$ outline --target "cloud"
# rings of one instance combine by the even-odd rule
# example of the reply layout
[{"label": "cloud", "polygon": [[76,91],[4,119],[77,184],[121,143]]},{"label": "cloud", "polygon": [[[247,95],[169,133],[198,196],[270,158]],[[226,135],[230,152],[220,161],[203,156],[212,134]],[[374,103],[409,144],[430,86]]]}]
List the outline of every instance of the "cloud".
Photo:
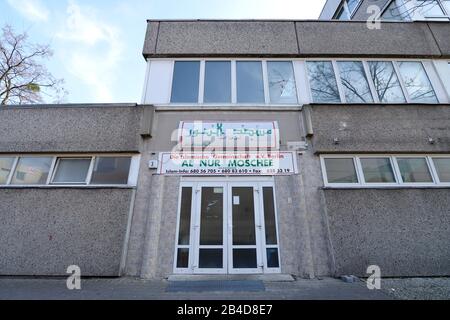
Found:
[{"label": "cloud", "polygon": [[118,72],[122,58],[124,45],[121,36],[120,30],[113,26],[101,20],[96,12],[93,8],[86,6],[81,6],[75,1],[70,1],[67,9],[64,27],[57,35],[65,52],[64,62],[68,71],[81,80],[89,89],[95,102],[114,102],[114,92],[113,88],[116,81]]},{"label": "cloud", "polygon": [[33,21],[40,22],[44,22],[48,21],[50,13],[48,9],[42,4],[40,0],[7,0],[10,6],[16,10],[27,19]]}]

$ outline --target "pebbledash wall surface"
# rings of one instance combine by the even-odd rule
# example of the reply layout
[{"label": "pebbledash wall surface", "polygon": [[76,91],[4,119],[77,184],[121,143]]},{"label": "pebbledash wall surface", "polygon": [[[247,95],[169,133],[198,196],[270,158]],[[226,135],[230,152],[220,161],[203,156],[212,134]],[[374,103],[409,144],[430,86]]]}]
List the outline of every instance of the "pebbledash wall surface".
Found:
[{"label": "pebbledash wall surface", "polygon": [[[300,21],[149,21],[143,54],[149,63],[142,104],[8,106],[0,109],[0,157],[9,155],[98,156],[113,154],[137,157],[140,166],[134,168],[137,181],[120,186],[86,185],[0,186],[0,275],[65,275],[68,265],[79,265],[84,276],[132,276],[160,279],[174,274],[180,187],[186,177],[161,174],[150,162],[159,159],[160,152],[170,152],[177,143],[172,136],[182,122],[204,121],[248,123],[255,122],[278,122],[280,150],[294,152],[299,173],[273,177],[278,228],[280,273],[308,278],[349,274],[364,276],[369,265],[379,265],[383,276],[450,276],[450,186],[443,185],[335,186],[325,183],[321,156],[382,155],[406,155],[423,154],[429,156],[450,154],[450,100],[445,83],[441,82],[439,103],[315,103],[302,96],[301,80],[297,78],[298,104],[278,105],[268,103],[240,104],[170,103],[171,76],[164,73],[164,62],[173,67],[173,60],[232,59],[326,60],[331,59],[408,59],[450,61],[450,24],[442,22],[383,23],[380,30],[368,30],[364,22]],[[225,181],[236,179],[218,176]]]}]

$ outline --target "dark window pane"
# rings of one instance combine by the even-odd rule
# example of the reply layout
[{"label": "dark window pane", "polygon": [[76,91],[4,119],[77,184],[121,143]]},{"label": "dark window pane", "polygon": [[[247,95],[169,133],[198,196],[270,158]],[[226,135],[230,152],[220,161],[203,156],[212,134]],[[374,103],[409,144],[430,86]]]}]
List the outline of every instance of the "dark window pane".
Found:
[{"label": "dark window pane", "polygon": [[256,249],[233,249],[233,268],[257,268],[257,256]]},{"label": "dark window pane", "polygon": [[369,67],[372,79],[374,83],[375,89],[381,102],[386,103],[402,103],[406,102],[405,98],[398,79],[394,68],[392,62],[386,61],[369,61]]},{"label": "dark window pane", "polygon": [[200,62],[196,61],[176,61],[174,67],[171,101],[173,103],[198,103],[199,82]]},{"label": "dark window pane", "polygon": [[425,158],[398,158],[397,160],[403,181],[407,183],[426,182],[432,182],[432,178],[428,168],[428,166]]},{"label": "dark window pane", "polygon": [[232,209],[233,221],[233,245],[256,245],[255,225],[254,202],[253,187],[232,187],[233,205]]},{"label": "dark window pane", "polygon": [[316,61],[312,62],[307,62],[307,66],[309,78],[313,101],[319,103],[337,103],[341,102],[338,88],[336,80],[332,63],[329,61]]},{"label": "dark window pane", "polygon": [[222,249],[200,249],[199,252],[199,268],[216,268],[221,269],[223,266],[223,253]]},{"label": "dark window pane", "polygon": [[177,252],[177,268],[188,268],[189,264],[189,249],[187,248],[179,248]]},{"label": "dark window pane", "polygon": [[264,214],[265,228],[266,244],[272,245],[276,245],[277,243],[276,221],[275,212],[274,198],[273,193],[273,187],[263,187],[263,192]]},{"label": "dark window pane", "polygon": [[237,103],[265,103],[264,92],[264,88],[262,72],[262,66],[261,62],[257,61],[239,61],[236,63],[237,81]]},{"label": "dark window pane", "polygon": [[404,21],[411,20],[411,19],[409,15],[408,10],[402,2],[401,1],[403,0],[394,0],[381,15],[381,20],[393,20]]},{"label": "dark window pane", "polygon": [[200,241],[200,245],[223,245],[223,187],[203,187],[201,197],[201,208]]},{"label": "dark window pane", "polygon": [[450,182],[450,158],[433,158],[433,160],[440,182]]},{"label": "dark window pane", "polygon": [[346,0],[350,13],[354,13],[353,12],[356,8],[360,1],[361,0]]},{"label": "dark window pane", "polygon": [[207,61],[205,64],[205,75],[204,98],[204,103],[231,103],[231,63],[226,61]]},{"label": "dark window pane", "polygon": [[266,252],[267,254],[267,266],[270,268],[279,268],[279,262],[278,249],[274,248],[267,248]]},{"label": "dark window pane", "polygon": [[295,79],[294,74],[293,66],[291,61],[267,61],[268,76],[270,96],[270,103],[293,104],[297,103],[297,96]]},{"label": "dark window pane", "polygon": [[183,187],[182,190],[181,204],[180,213],[179,239],[178,245],[189,245],[190,241],[190,235],[191,213],[192,191],[192,187]]},{"label": "dark window pane", "polygon": [[337,158],[333,159],[333,158],[325,158],[325,164],[328,181],[330,183],[357,183],[358,181],[356,171],[354,165],[353,158],[342,158],[344,159]]},{"label": "dark window pane", "polygon": [[338,64],[342,83],[344,90],[346,101],[350,103],[369,103],[373,102],[372,96],[368,82],[366,76],[364,68],[363,63],[359,61],[339,61]]},{"label": "dark window pane", "polygon": [[14,176],[11,183],[17,185],[42,185],[46,184],[49,172],[52,162],[53,158],[36,157],[20,158],[16,168]]},{"label": "dark window pane", "polygon": [[57,170],[53,179],[53,183],[85,183],[89,168],[91,163],[91,159],[66,159],[60,158],[58,161]]},{"label": "dark window pane", "polygon": [[131,158],[129,157],[100,157],[96,159],[92,177],[91,184],[128,184],[129,168],[130,170]]},{"label": "dark window pane", "polygon": [[365,182],[370,183],[391,183],[395,182],[395,177],[391,165],[389,158],[361,158],[361,164],[364,174]]},{"label": "dark window pane", "polygon": [[412,101],[420,103],[437,103],[438,101],[433,88],[430,82],[423,66],[421,62],[413,62],[409,61],[407,62],[399,62],[399,66],[400,72],[404,81],[405,86]]},{"label": "dark window pane", "polygon": [[14,162],[14,158],[7,157],[3,157],[1,158],[0,159],[0,184],[6,184],[12,168],[12,166]]}]

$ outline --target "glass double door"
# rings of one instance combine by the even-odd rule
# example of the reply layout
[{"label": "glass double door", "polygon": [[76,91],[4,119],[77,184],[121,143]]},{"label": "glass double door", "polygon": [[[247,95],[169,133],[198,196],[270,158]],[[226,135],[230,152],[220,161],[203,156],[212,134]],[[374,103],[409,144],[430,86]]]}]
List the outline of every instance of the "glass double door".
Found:
[{"label": "glass double door", "polygon": [[[180,220],[176,264],[176,270],[194,273],[260,273],[279,272],[279,253],[273,182],[195,182],[182,185],[181,206],[190,207],[190,220],[189,245],[180,244],[180,237],[187,238],[187,210],[180,209]],[[188,201],[190,196],[192,202]]]}]

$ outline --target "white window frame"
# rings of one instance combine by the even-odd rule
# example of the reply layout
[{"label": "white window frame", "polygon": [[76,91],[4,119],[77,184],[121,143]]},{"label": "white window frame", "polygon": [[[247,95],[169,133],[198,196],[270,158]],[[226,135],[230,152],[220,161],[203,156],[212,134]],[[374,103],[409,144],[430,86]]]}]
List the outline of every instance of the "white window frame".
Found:
[{"label": "white window frame", "polygon": [[[93,161],[94,157],[55,157],[54,161],[56,162],[52,171],[52,175],[50,180],[50,184],[55,185],[87,185],[89,181],[90,174],[92,174],[92,173],[91,169],[93,165]],[[66,160],[89,160],[90,162],[89,166],[84,182],[69,182],[65,183],[55,182],[54,180],[58,169],[60,164],[61,159]]]},{"label": "white window frame", "polygon": [[[440,182],[436,169],[434,165],[433,158],[450,158],[450,154],[371,154],[328,154],[320,156],[320,160],[322,173],[325,188],[395,188],[423,188],[450,187],[450,183],[444,182]],[[390,158],[391,168],[394,174],[396,181],[391,183],[366,183],[361,163],[361,158]],[[433,181],[428,183],[407,183],[403,182],[397,160],[399,158],[424,158],[426,161],[428,169]],[[357,174],[358,182],[356,183],[329,183],[328,181],[325,160],[330,158],[335,159],[353,159],[354,166]]]},{"label": "white window frame", "polygon": [[[14,158],[10,173],[5,184],[0,184],[0,188],[50,188],[78,188],[82,187],[91,188],[116,188],[128,188],[137,186],[137,180],[141,156],[136,154],[98,154],[94,155],[84,154],[5,154],[0,156]],[[131,158],[128,180],[127,184],[91,184],[94,165],[97,157],[112,157],[121,158],[119,157]],[[20,185],[12,184],[12,180],[17,168],[18,163],[20,158],[31,158],[29,157],[42,158],[52,158],[52,160],[47,179],[45,184]],[[54,183],[53,181],[58,165],[59,159],[91,159],[90,167],[88,171],[85,183]]]}]

